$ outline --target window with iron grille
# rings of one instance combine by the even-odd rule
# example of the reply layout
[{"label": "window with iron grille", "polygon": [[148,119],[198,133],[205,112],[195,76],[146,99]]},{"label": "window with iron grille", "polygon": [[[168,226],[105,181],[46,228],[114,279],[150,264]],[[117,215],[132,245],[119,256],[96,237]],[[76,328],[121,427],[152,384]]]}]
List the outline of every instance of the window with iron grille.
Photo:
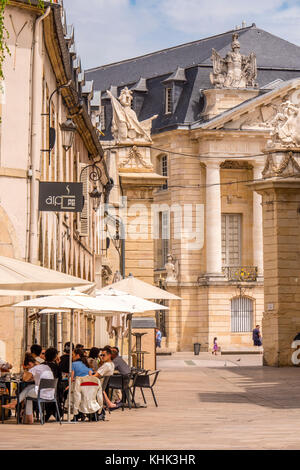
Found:
[{"label": "window with iron grille", "polygon": [[222,262],[223,266],[237,266],[241,265],[241,238],[242,218],[242,214],[222,214]]},{"label": "window with iron grille", "polygon": [[252,331],[253,327],[253,301],[246,297],[240,296],[231,300],[231,332],[248,332]]},{"label": "window with iron grille", "polygon": [[171,114],[173,110],[173,105],[172,92],[172,88],[167,87],[165,90],[165,114]]}]

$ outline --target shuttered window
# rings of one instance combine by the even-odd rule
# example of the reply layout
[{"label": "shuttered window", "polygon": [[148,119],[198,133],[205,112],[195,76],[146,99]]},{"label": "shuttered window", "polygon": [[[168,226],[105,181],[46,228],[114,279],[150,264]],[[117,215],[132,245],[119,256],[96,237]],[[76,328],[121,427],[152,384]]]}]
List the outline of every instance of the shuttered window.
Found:
[{"label": "shuttered window", "polygon": [[169,250],[170,229],[169,222],[169,212],[165,211],[166,212],[162,212],[162,259],[163,267],[167,261],[167,257]]},{"label": "shuttered window", "polygon": [[231,332],[248,332],[252,331],[253,327],[253,302],[251,299],[244,297],[237,297],[231,300]]},{"label": "shuttered window", "polygon": [[222,262],[223,266],[237,266],[241,265],[241,238],[242,216],[241,214],[222,214]]},{"label": "shuttered window", "polygon": [[[84,204],[83,209],[80,215],[80,236],[86,237],[89,236],[89,226],[90,220],[89,216],[90,210],[89,203],[90,205],[89,192],[89,169],[87,168],[82,171],[81,177],[81,181],[83,184],[83,188]],[[81,164],[81,171],[86,166],[85,164]]]},{"label": "shuttered window", "polygon": [[173,111],[173,107],[172,92],[172,88],[169,88],[169,87],[165,89],[165,114],[171,114]]},{"label": "shuttered window", "polygon": [[[168,159],[167,155],[163,155],[161,158],[161,172],[162,176],[168,176]],[[168,182],[166,181],[167,182],[163,185],[162,185],[161,189],[164,190],[168,189]]]},{"label": "shuttered window", "polygon": [[100,122],[101,126],[101,130],[105,130],[106,128],[106,106],[104,105],[101,106]]},{"label": "shuttered window", "polygon": [[170,227],[170,219],[168,211],[158,212],[159,221],[158,219],[159,225],[159,238],[157,242],[157,268],[163,268],[167,261],[167,256],[169,252]]}]

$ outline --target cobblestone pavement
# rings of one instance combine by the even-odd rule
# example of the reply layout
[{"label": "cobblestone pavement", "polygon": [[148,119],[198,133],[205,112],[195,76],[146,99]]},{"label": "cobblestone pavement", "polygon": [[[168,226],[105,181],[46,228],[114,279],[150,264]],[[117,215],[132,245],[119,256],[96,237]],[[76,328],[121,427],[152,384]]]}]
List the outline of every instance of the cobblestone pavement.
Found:
[{"label": "cobblestone pavement", "polygon": [[300,420],[300,370],[296,368],[267,368],[261,366],[261,355],[217,356],[201,353],[199,357],[186,353],[179,353],[169,357],[164,356],[159,358],[158,365],[161,370],[156,389],[159,407],[155,408],[149,391],[145,391],[148,404],[147,408],[111,412],[107,422],[68,424],[60,426],[53,421],[43,426],[37,423],[32,426],[16,425],[13,419],[0,426],[0,449],[7,449],[252,449],[300,449],[300,439],[297,431]]}]

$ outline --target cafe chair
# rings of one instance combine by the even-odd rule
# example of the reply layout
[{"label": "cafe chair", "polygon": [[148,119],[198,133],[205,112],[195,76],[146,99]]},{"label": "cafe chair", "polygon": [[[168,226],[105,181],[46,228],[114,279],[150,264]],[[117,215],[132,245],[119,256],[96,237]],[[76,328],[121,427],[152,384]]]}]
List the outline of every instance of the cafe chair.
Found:
[{"label": "cafe chair", "polygon": [[10,395],[5,383],[1,383],[0,381],[0,389],[1,409],[1,418],[2,424],[5,422],[3,421],[8,419],[10,415],[10,411],[3,408],[3,405],[7,404],[10,400]]},{"label": "cafe chair", "polygon": [[[26,401],[30,400],[37,404],[40,418],[41,425],[43,425],[45,421],[44,417],[45,407],[45,403],[54,403],[56,406],[56,418],[62,425],[57,398],[57,385],[58,379],[41,379],[40,382],[38,392],[38,397],[36,398],[30,397],[26,397]],[[54,399],[45,399],[40,396],[42,390],[54,389]]]},{"label": "cafe chair", "polygon": [[[158,407],[157,401],[153,389],[158,377],[158,373],[161,371],[157,370],[150,373],[148,373],[148,371],[142,373],[138,373],[135,377],[132,386],[133,390],[132,397],[132,401],[135,403],[134,399],[135,395],[136,388],[140,388],[141,393],[144,401],[144,404],[147,404],[143,390],[144,389],[149,389],[151,390],[155,405]],[[151,381],[152,378],[152,383]]]},{"label": "cafe chair", "polygon": [[93,417],[95,421],[98,421],[97,417],[97,413],[102,410],[103,406],[103,399],[102,388],[100,380],[96,377],[90,376],[86,376],[82,377],[76,377],[75,381],[74,392],[74,417],[80,414],[89,416],[90,422]]},{"label": "cafe chair", "polygon": [[109,377],[108,388],[110,390],[121,390],[122,392],[122,411],[124,411],[124,403],[127,399],[128,406],[130,410],[132,406],[132,404],[130,394],[129,381],[130,383],[131,376],[129,375],[114,374]]}]

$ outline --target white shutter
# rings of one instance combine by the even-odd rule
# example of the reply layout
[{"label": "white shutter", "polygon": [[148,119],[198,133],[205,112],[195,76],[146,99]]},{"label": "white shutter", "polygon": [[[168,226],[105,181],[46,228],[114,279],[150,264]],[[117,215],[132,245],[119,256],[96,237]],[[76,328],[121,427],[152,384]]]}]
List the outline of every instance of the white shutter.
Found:
[{"label": "white shutter", "polygon": [[[79,229],[80,233],[80,236],[84,237],[88,237],[89,235],[89,229],[90,219],[89,215],[90,211],[89,203],[90,205],[89,194],[89,170],[88,168],[84,170],[83,169],[81,176],[81,181],[83,184],[83,188],[84,204],[83,209],[80,215],[80,225]],[[81,170],[87,165],[84,164],[80,164]]]}]

